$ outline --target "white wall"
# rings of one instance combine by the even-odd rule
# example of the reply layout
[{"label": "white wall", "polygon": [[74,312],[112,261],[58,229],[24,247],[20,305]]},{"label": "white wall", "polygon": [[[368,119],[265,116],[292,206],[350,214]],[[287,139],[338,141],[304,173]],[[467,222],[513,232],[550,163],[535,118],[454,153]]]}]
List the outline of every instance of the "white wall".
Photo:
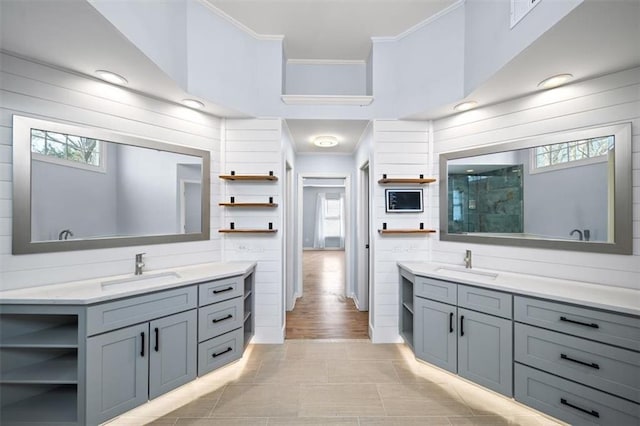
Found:
[{"label": "white wall", "polygon": [[211,191],[220,191],[220,197],[225,200],[234,195],[236,202],[267,202],[270,196],[279,207],[273,209],[256,209],[220,208],[216,205],[215,210],[222,210],[221,227],[228,228],[230,222],[234,222],[236,228],[250,228],[267,229],[269,221],[278,232],[274,234],[223,234],[223,261],[256,261],[257,265],[255,282],[256,296],[256,329],[254,341],[258,343],[278,343],[284,340],[284,298],[282,257],[283,253],[283,180],[284,175],[282,129],[282,122],[278,119],[226,119],[225,124],[222,153],[223,157],[221,169],[226,175],[233,171],[237,174],[267,174],[272,170],[279,180],[258,182],[244,181],[222,181],[216,177]]},{"label": "white wall", "polygon": [[365,62],[341,63],[302,61],[289,61],[286,66],[285,87],[284,93],[288,94],[305,95],[367,95],[367,68]]},{"label": "white wall", "polygon": [[218,234],[219,214],[216,197],[211,198],[216,207],[211,209],[211,240],[176,244],[13,256],[11,253],[12,183],[12,114],[19,114],[95,127],[212,151],[211,174],[217,178],[219,171],[219,148],[220,120],[186,108],[145,97],[107,83],[85,78],[11,56],[2,53],[0,66],[0,289],[21,288],[133,272],[134,253],[146,252],[146,269],[151,270],[220,260],[221,254]]},{"label": "white wall", "polygon": [[418,229],[420,222],[424,223],[425,229],[435,229],[437,222],[431,215],[428,202],[438,190],[431,185],[402,186],[406,188],[420,187],[424,190],[425,211],[421,213],[385,213],[385,189],[395,187],[391,185],[381,185],[376,182],[385,174],[390,178],[418,178],[421,173],[425,178],[432,177],[436,169],[432,165],[429,141],[429,125],[425,122],[375,120],[373,126],[373,157],[376,171],[372,175],[372,193],[371,206],[374,273],[371,279],[373,287],[371,321],[374,333],[371,337],[374,342],[390,342],[399,341],[398,328],[399,298],[397,261],[428,261],[431,241],[436,238],[433,234],[399,235],[381,235],[376,231],[382,228],[382,223],[387,223],[388,229],[401,228]]},{"label": "white wall", "polygon": [[[526,97],[459,114],[434,122],[434,146],[436,153],[450,151],[547,133],[617,122],[632,122],[633,146],[633,174],[633,255],[618,255],[522,248],[506,246],[480,245],[433,240],[432,260],[440,262],[462,265],[465,249],[473,250],[474,266],[486,268],[632,288],[640,289],[640,69],[636,68],[546,91],[542,91]],[[435,190],[429,204],[433,218],[438,218],[438,196]],[[431,166],[436,167],[436,156]]]}]

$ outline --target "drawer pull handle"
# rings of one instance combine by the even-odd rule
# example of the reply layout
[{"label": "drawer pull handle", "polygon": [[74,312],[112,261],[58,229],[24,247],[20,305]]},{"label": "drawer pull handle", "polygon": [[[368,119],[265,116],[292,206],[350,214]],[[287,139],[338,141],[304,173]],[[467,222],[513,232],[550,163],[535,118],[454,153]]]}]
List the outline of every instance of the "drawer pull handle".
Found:
[{"label": "drawer pull handle", "polygon": [[228,288],[220,290],[213,290],[213,294],[217,294],[226,292],[231,291],[235,288],[231,287],[228,287]]},{"label": "drawer pull handle", "polygon": [[215,319],[212,320],[213,323],[217,323],[223,321],[233,318],[234,317],[230,314],[229,313],[226,317]]},{"label": "drawer pull handle", "polygon": [[561,404],[565,405],[579,411],[583,412],[592,416],[598,418],[600,417],[599,412],[598,412],[594,410],[589,410],[579,407],[568,402],[567,403],[567,399],[561,398]]},{"label": "drawer pull handle", "polygon": [[595,369],[599,369],[600,368],[598,364],[596,363],[590,363],[571,358],[565,354],[561,354],[561,359],[562,359],[590,367]]},{"label": "drawer pull handle", "polygon": [[145,333],[143,332],[141,332],[141,349],[140,356],[143,357],[145,356]]},{"label": "drawer pull handle", "polygon": [[561,316],[560,319],[562,321],[584,326],[597,329],[599,328],[599,325],[595,323],[588,323],[572,320],[567,318],[563,316]]},{"label": "drawer pull handle", "polygon": [[461,316],[460,319],[460,335],[461,337],[464,336],[464,325],[463,320],[464,322],[464,316]]},{"label": "drawer pull handle", "polygon": [[231,347],[228,347],[227,349],[221,352],[212,354],[213,359],[214,358],[222,355],[233,350]]},{"label": "drawer pull handle", "polygon": [[453,333],[454,332],[453,327],[453,319],[454,313],[450,313],[449,316],[449,333]]}]

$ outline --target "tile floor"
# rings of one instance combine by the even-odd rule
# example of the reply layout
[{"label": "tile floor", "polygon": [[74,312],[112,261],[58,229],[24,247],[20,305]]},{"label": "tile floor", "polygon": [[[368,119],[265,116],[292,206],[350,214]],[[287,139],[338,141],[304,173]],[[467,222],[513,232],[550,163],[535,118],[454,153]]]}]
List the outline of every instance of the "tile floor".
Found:
[{"label": "tile floor", "polygon": [[133,410],[108,423],[109,426],[126,425],[267,425],[396,426],[427,425],[555,425],[560,424],[509,399],[480,388],[441,370],[415,360],[410,350],[404,345],[381,344],[375,345],[367,340],[288,340],[282,345],[250,345],[242,359]]}]

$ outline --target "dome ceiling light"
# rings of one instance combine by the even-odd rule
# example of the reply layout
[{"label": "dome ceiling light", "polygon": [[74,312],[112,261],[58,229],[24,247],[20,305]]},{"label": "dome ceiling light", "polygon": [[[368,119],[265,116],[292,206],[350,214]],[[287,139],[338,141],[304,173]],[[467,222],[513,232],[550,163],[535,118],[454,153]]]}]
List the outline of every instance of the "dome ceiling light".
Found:
[{"label": "dome ceiling light", "polygon": [[204,103],[194,99],[182,99],[182,104],[190,108],[198,109],[202,109],[205,107]]},{"label": "dome ceiling light", "polygon": [[334,147],[338,145],[338,141],[337,137],[333,136],[318,136],[313,139],[313,144],[318,147],[325,148],[329,148]]},{"label": "dome ceiling light", "polygon": [[547,89],[554,88],[560,86],[564,84],[568,81],[573,78],[573,75],[568,73],[561,74],[555,75],[545,79],[538,84],[539,88]]},{"label": "dome ceiling light", "polygon": [[466,101],[461,103],[453,107],[454,111],[459,112],[466,111],[474,108],[478,106],[478,103],[475,101]]},{"label": "dome ceiling light", "polygon": [[118,74],[112,72],[107,70],[96,70],[95,72],[97,76],[103,80],[114,84],[121,85],[125,85],[128,83],[127,79]]}]

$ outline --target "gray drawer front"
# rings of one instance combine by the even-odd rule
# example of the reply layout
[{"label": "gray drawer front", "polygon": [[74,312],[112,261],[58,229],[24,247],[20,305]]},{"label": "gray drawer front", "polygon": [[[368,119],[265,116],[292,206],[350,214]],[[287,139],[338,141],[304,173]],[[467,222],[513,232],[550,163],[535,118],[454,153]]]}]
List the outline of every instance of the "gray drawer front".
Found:
[{"label": "gray drawer front", "polygon": [[198,346],[198,375],[201,376],[237,359],[241,358],[243,351],[243,329],[241,328],[201,343]]},{"label": "gray drawer front", "polygon": [[195,308],[197,304],[197,291],[195,286],[188,286],[175,289],[147,294],[91,306],[87,309],[87,335],[93,335],[107,331],[120,328]]},{"label": "gray drawer front", "polygon": [[540,369],[596,388],[640,403],[640,354],[627,350],[526,325],[515,323],[515,360]]},{"label": "gray drawer front", "polygon": [[241,276],[238,276],[225,279],[207,282],[199,285],[199,306],[203,306],[237,297],[243,294],[243,287],[244,283]]},{"label": "gray drawer front", "polygon": [[586,308],[567,305],[561,303],[539,300],[526,297],[516,296],[514,300],[514,319],[517,321],[553,330],[615,345],[633,350],[640,351],[640,319],[628,316]]},{"label": "gray drawer front", "polygon": [[199,319],[198,324],[198,341],[201,342],[241,327],[243,323],[243,310],[244,305],[242,296],[237,298],[214,304],[200,308],[198,315]]},{"label": "gray drawer front", "polygon": [[463,285],[458,285],[458,306],[497,316],[510,319],[512,318],[512,294]]},{"label": "gray drawer front", "polygon": [[455,305],[457,301],[456,283],[424,277],[416,277],[414,287],[414,295],[425,298],[441,302]]},{"label": "gray drawer front", "polygon": [[515,363],[515,399],[520,402],[574,425],[638,425],[640,421],[640,405],[622,399],[576,383]]}]

